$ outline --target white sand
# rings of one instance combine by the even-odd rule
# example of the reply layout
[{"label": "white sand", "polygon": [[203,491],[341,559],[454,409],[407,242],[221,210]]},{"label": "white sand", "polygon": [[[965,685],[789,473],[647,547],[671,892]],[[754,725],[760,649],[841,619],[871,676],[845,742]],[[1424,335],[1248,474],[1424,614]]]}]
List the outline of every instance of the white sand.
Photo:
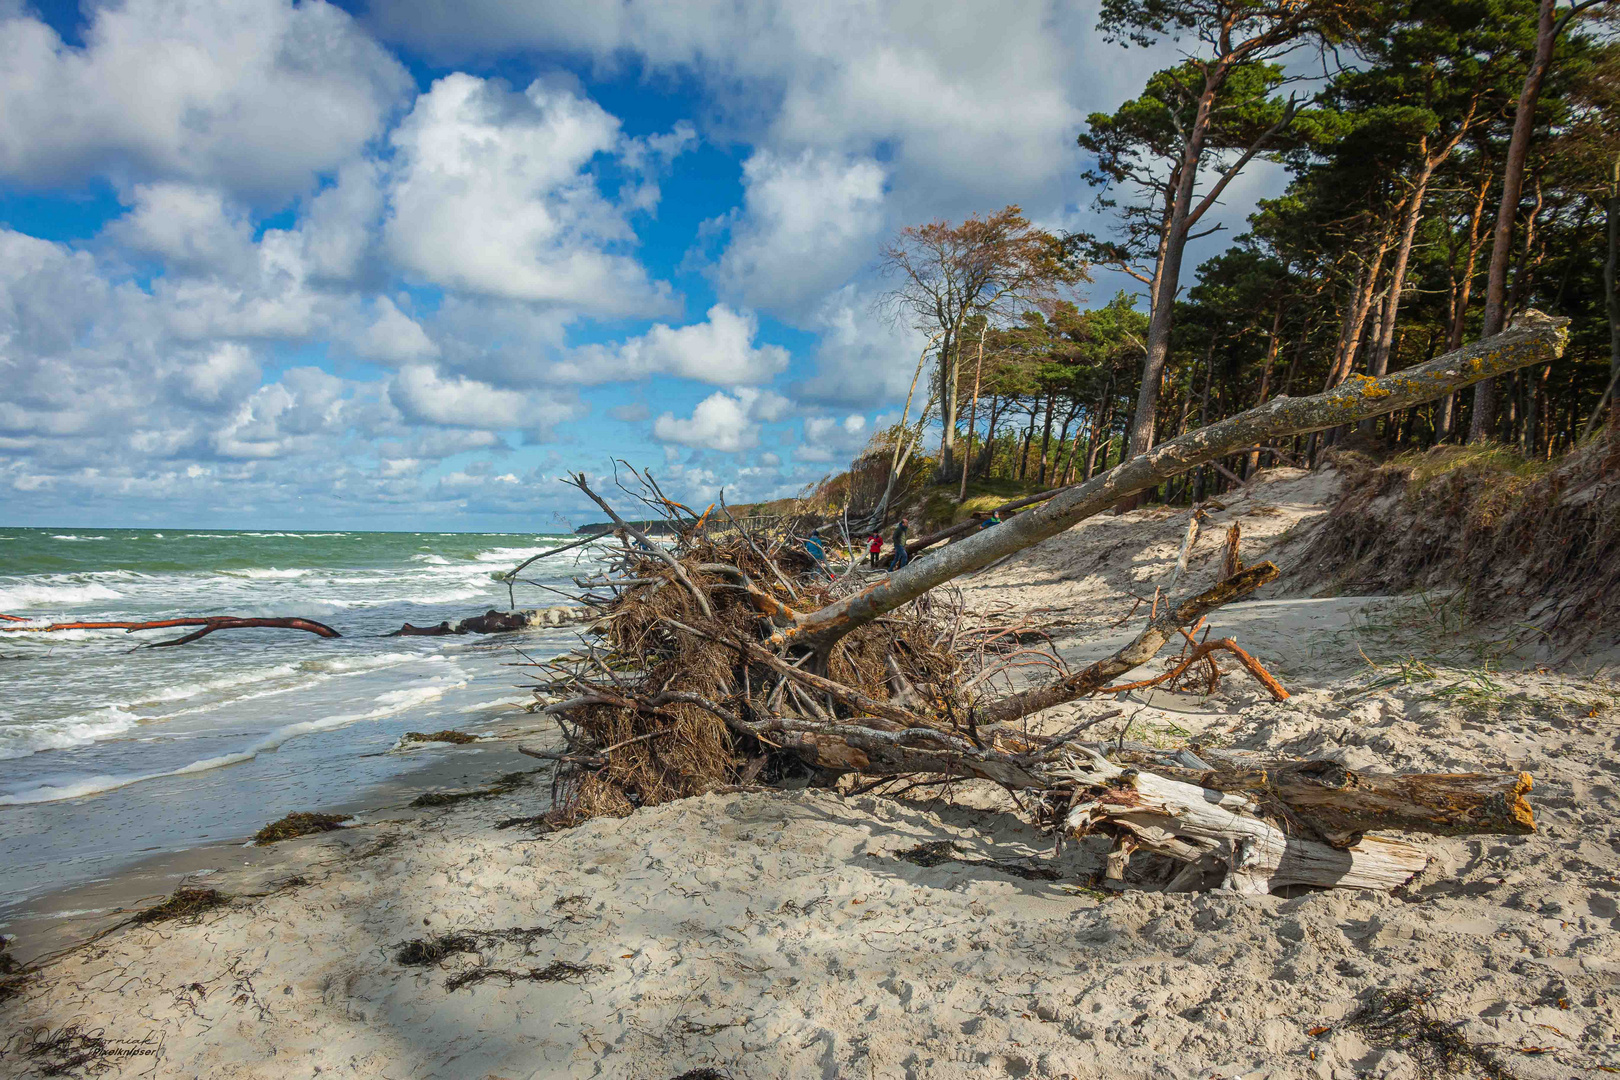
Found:
[{"label": "white sand", "polygon": [[[1213,698],[1161,695],[1125,706],[1133,734],[1220,733],[1237,746],[1330,756],[1375,769],[1529,769],[1542,832],[1527,838],[1422,838],[1436,862],[1402,897],[1321,892],[1296,898],[1094,893],[1081,888],[1102,862],[1099,840],[1069,846],[1061,856],[1018,813],[808,791],[707,796],[537,839],[493,822],[535,809],[534,794],[481,802],[416,823],[386,823],[292,843],[283,871],[309,880],[185,924],[123,930],[47,966],[23,997],[0,1007],[0,1030],[83,1028],[161,1048],[157,1057],[117,1058],[107,1076],[632,1077],[664,1080],[707,1065],[730,1077],[1412,1077],[1421,1075],[1408,1046],[1344,1021],[1378,989],[1429,992],[1431,1013],[1521,1077],[1595,1076],[1620,1067],[1620,767],[1614,684],[1546,674],[1470,675],[1482,643],[1453,635],[1419,605],[1271,598],[1220,615],[1215,633],[1232,632],[1299,692],[1288,704],[1273,704],[1237,674]],[[1166,579],[1186,517],[1151,510],[1095,521],[969,583],[973,600],[1069,608],[1090,635],[1129,609],[1117,593],[1127,574],[1138,592]],[[1320,504],[1329,487],[1319,475],[1270,483],[1229,513],[1244,522],[1246,560]],[[412,937],[534,928],[530,941],[477,938],[477,949],[422,968],[397,964],[394,946]],[[590,968],[572,982],[490,980],[451,993],[445,981],[478,966],[524,972],[561,961]],[[938,840],[957,843],[957,860],[921,867],[895,855]],[[1063,879],[1028,881],[982,862],[1040,858]],[[29,1076],[43,1064],[14,1036],[0,1074]],[[1103,643],[1062,641],[1074,658],[1102,653]],[[1428,658],[1434,678],[1411,666],[1391,662],[1411,651]],[[981,789],[962,800],[995,807],[1002,801]],[[1200,587],[1212,570],[1201,562],[1187,587]]]}]

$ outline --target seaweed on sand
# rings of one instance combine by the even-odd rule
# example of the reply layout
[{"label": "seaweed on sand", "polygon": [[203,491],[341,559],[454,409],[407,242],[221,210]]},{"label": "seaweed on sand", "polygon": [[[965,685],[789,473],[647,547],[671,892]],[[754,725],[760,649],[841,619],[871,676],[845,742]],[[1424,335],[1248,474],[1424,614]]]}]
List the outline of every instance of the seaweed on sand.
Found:
[{"label": "seaweed on sand", "polygon": [[1030,880],[1054,881],[1062,876],[1055,870],[1040,863],[968,858],[963,857],[957,844],[949,840],[923,842],[914,848],[894,853],[896,858],[923,867],[934,867],[950,862],[971,866],[978,866]]},{"label": "seaweed on sand", "polygon": [[312,834],[336,830],[344,827],[341,823],[350,819],[352,815],[337,815],[309,812],[293,812],[281,819],[263,827],[252,837],[256,844],[268,844]]},{"label": "seaweed on sand", "polygon": [[527,782],[532,773],[528,771],[516,771],[499,776],[493,785],[485,788],[464,791],[430,792],[417,796],[409,805],[415,808],[426,808],[450,806],[466,801],[490,798],[508,793]]},{"label": "seaweed on sand", "polygon": [[396,948],[395,961],[406,966],[424,966],[436,963],[456,953],[473,953],[496,942],[515,942],[525,945],[552,932],[552,927],[509,927],[496,930],[467,929],[430,938],[413,939],[400,943]]},{"label": "seaweed on sand", "polygon": [[108,1041],[99,1034],[88,1032],[76,1024],[53,1031],[43,1029],[35,1030],[20,1038],[14,1044],[21,1055],[32,1060],[38,1075],[46,1077],[95,1074],[107,1071],[115,1064],[109,1057]]},{"label": "seaweed on sand", "polygon": [[436,963],[452,954],[477,951],[477,941],[469,934],[447,934],[432,938],[420,938],[402,942],[397,948],[395,959],[397,963],[407,966],[423,966]]},{"label": "seaweed on sand", "polygon": [[1439,1020],[1430,1003],[1431,993],[1412,990],[1376,990],[1365,1005],[1346,1020],[1344,1025],[1360,1032],[1376,1044],[1400,1049],[1413,1058],[1421,1075],[1427,1077],[1483,1076],[1495,1080],[1513,1080],[1513,1076],[1487,1048],[1467,1042],[1453,1025]]},{"label": "seaweed on sand", "polygon": [[451,729],[446,729],[435,732],[427,733],[411,731],[404,734],[401,738],[401,743],[423,742],[440,742],[458,745],[471,743],[479,741],[479,737]]},{"label": "seaweed on sand", "polygon": [[182,887],[166,900],[135,915],[131,921],[142,926],[181,919],[194,920],[209,911],[227,905],[232,898],[219,890],[205,887]]},{"label": "seaweed on sand", "polygon": [[519,981],[540,982],[581,982],[591,975],[609,970],[605,967],[594,965],[583,965],[565,961],[555,960],[544,968],[532,968],[522,971],[507,969],[482,967],[473,969],[452,977],[445,982],[446,990],[452,992],[494,978],[504,979],[509,986]]},{"label": "seaweed on sand", "polygon": [[27,971],[9,952],[10,939],[0,936],[0,1003],[20,993],[27,976]]}]

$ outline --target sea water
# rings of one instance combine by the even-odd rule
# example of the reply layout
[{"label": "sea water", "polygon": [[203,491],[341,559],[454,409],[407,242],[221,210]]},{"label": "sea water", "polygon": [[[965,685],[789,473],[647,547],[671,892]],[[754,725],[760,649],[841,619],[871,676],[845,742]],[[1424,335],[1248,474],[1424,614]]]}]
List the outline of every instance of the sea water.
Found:
[{"label": "sea water", "polygon": [[[453,728],[474,733],[532,700],[518,650],[538,659],[576,640],[571,629],[536,629],[506,636],[385,637],[404,623],[431,625],[508,607],[508,585],[491,577],[574,538],[547,535],[189,530],[0,529],[0,613],[47,621],[139,621],[208,615],[305,617],[329,624],[344,636],[333,640],[290,629],[225,630],[174,648],[139,648],[189,632],[187,628],[129,633],[114,630],[0,634],[0,910],[57,887],[96,878],[153,853],[241,838],[287,813],[351,801],[366,788],[419,766],[421,756],[391,752],[404,732]],[[522,576],[562,589],[591,557],[591,547],[534,563]],[[516,585],[518,606],[552,606],[560,595]]]}]

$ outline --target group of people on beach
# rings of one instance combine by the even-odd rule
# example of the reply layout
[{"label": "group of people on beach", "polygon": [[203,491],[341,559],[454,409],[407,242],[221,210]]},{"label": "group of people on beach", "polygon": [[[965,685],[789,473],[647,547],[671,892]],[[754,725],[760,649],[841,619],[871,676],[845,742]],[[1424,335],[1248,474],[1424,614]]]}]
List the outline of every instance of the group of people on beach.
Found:
[{"label": "group of people on beach", "polygon": [[[906,545],[906,536],[909,531],[909,521],[903,516],[895,526],[892,543],[892,553],[885,568],[882,560],[883,540],[879,532],[871,532],[867,538],[870,570],[886,569],[891,572],[901,569],[909,563],[911,555]],[[835,577],[827,564],[826,552],[818,527],[813,529],[804,542],[805,549],[815,562],[819,570],[831,578]],[[1002,524],[999,511],[993,510],[988,515],[974,514],[980,520],[980,531]]]}]

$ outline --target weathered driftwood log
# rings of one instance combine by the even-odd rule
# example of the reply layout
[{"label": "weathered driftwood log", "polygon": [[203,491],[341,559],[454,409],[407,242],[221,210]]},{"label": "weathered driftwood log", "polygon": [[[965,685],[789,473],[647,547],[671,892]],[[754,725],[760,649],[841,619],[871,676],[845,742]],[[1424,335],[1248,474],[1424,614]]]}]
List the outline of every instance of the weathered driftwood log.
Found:
[{"label": "weathered driftwood log", "polygon": [[1218,875],[1220,887],[1242,893],[1263,894],[1296,885],[1385,891],[1402,885],[1427,865],[1428,856],[1410,844],[1382,838],[1365,838],[1343,850],[1301,836],[1291,836],[1255,815],[1258,806],[1243,795],[1220,792],[1120,766],[1091,753],[1090,760],[1064,773],[1076,783],[1074,802],[1064,822],[1075,835],[1103,832],[1114,836],[1118,842],[1105,874],[1110,880],[1121,881],[1131,852],[1144,849],[1187,864],[1166,886],[1167,892],[1201,888]]},{"label": "weathered driftwood log", "polygon": [[1329,760],[1281,761],[1233,751],[1200,749],[1190,762],[1172,762],[1153,750],[1130,748],[1113,753],[1114,758],[1152,770],[1164,777],[1220,791],[1247,793],[1285,806],[1290,818],[1309,827],[1334,847],[1350,845],[1366,830],[1400,830],[1446,835],[1493,834],[1522,835],[1535,832],[1534,813],[1525,797],[1534,785],[1528,773],[1388,774],[1361,772]]},{"label": "weathered driftwood log", "polygon": [[244,618],[216,616],[143,621],[96,621],[57,623],[41,626],[0,627],[0,632],[11,633],[50,632],[72,630],[117,629],[132,631],[187,626],[201,627],[198,631],[168,640],[148,643],[144,646],[151,648],[174,646],[197,640],[217,630],[251,628],[281,628],[302,630],[328,638],[341,637],[339,632],[325,624],[302,618]]},{"label": "weathered driftwood log", "polygon": [[1326,429],[1433,400],[1462,387],[1533,364],[1549,362],[1562,354],[1568,335],[1567,320],[1528,310],[1511,329],[1422,364],[1380,378],[1352,377],[1324,394],[1300,398],[1281,396],[1248,411],[1159,444],[1090,481],[1065,490],[1039,507],[917,561],[852,595],[802,616],[793,626],[779,629],[771,640],[772,647],[805,646],[824,654],[840,637],[959,576],[984,567],[1065,530],[1133,494],[1155,486],[1180,473],[1266,439]]}]

